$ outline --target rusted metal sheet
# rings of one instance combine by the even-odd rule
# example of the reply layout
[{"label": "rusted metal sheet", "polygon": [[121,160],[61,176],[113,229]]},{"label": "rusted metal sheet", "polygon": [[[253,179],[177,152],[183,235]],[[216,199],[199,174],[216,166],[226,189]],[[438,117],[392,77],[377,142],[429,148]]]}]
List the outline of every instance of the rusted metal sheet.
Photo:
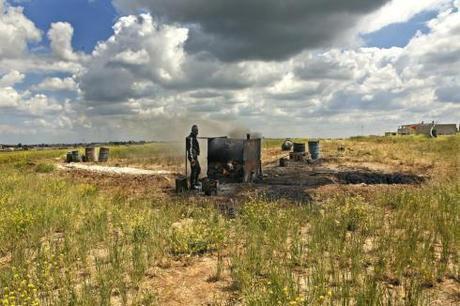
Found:
[{"label": "rusted metal sheet", "polygon": [[243,182],[251,182],[258,177],[262,175],[261,170],[261,139],[248,139],[244,141],[243,157],[244,163],[244,177]]},{"label": "rusted metal sheet", "polygon": [[221,162],[236,161],[243,162],[244,139],[233,139],[220,137],[218,138],[208,138],[208,162]]}]

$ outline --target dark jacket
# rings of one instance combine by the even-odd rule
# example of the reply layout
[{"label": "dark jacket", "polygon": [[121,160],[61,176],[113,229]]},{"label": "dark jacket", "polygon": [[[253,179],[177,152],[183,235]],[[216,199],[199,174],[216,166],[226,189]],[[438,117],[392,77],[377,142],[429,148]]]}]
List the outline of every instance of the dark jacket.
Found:
[{"label": "dark jacket", "polygon": [[196,160],[197,160],[200,153],[199,143],[195,135],[191,134],[186,138],[186,147],[187,157],[189,161]]}]

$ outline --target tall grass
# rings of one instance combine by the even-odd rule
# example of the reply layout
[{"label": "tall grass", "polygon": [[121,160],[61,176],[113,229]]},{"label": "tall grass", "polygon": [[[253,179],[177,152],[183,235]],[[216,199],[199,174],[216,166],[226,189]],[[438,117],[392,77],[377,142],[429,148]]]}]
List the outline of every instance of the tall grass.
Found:
[{"label": "tall grass", "polygon": [[[215,270],[209,271],[210,280],[218,281],[228,269],[233,283],[231,290],[238,303],[246,305],[427,305],[435,298],[435,289],[448,279],[459,283],[460,237],[460,187],[457,172],[451,170],[458,166],[459,137],[442,137],[435,140],[416,138],[368,138],[339,141],[323,141],[325,156],[333,154],[339,144],[351,149],[344,154],[351,159],[377,158],[381,162],[415,163],[419,153],[439,176],[422,186],[413,188],[375,191],[371,199],[344,192],[328,197],[324,202],[303,206],[292,203],[268,201],[262,197],[247,199],[236,219],[225,219],[214,207],[214,203],[205,199],[190,201],[186,198],[128,197],[106,193],[93,184],[79,183],[60,177],[57,173],[14,166],[21,161],[31,158],[46,171],[49,158],[60,152],[39,152],[9,156],[10,161],[0,166],[0,305],[151,305],[159,303],[159,291],[142,286],[148,279],[146,272],[153,267],[168,269],[177,260],[191,265],[198,256],[210,256],[216,260]],[[122,160],[142,160],[152,154],[161,162],[163,149],[150,145],[113,149],[113,157]],[[361,151],[372,149],[370,158]],[[389,152],[399,152],[390,159]],[[266,146],[276,145],[275,140]]]}]

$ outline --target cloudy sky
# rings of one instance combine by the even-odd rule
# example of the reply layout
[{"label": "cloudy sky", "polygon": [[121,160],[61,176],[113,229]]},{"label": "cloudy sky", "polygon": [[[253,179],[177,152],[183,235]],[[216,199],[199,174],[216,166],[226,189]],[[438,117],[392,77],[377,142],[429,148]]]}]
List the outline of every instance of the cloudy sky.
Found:
[{"label": "cloudy sky", "polygon": [[0,143],[24,143],[170,139],[185,136],[192,123],[198,123],[204,136],[224,135],[235,129],[257,131],[268,137],[306,136],[339,137],[363,134],[380,134],[401,124],[421,121],[460,122],[460,0],[232,0],[0,0]]}]

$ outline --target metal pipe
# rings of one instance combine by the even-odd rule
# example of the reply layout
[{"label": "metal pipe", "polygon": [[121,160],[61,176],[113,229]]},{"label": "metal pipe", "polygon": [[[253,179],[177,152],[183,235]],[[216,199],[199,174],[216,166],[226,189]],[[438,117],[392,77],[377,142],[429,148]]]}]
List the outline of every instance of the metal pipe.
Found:
[{"label": "metal pipe", "polygon": [[185,138],[185,176],[187,179],[188,175],[188,164],[187,149],[187,138]]}]

